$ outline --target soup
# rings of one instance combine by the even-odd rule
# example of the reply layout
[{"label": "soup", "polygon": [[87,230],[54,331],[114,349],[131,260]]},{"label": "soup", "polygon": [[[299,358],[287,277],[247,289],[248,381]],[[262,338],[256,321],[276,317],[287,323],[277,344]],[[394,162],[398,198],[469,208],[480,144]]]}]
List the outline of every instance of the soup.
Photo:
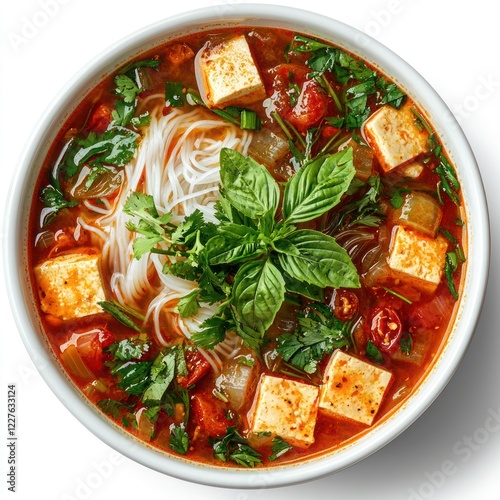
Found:
[{"label": "soup", "polygon": [[32,282],[47,338],[69,377],[96,407],[121,427],[153,447],[197,462],[226,467],[261,467],[291,463],[328,453],[367,433],[413,394],[445,341],[454,318],[464,264],[465,218],[457,175],[425,114],[396,84],[363,61],[333,45],[281,29],[243,28],[190,35],[162,46],[119,69],[90,92],[66,121],[45,159],[32,209],[30,226]]}]

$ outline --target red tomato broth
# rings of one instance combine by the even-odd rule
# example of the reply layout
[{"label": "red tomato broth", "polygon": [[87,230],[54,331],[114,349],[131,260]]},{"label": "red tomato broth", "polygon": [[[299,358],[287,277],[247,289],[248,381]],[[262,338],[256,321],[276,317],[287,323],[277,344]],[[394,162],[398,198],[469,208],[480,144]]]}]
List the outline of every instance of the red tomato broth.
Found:
[{"label": "red tomato broth", "polygon": [[[371,427],[347,419],[327,417],[319,411],[315,429],[316,441],[306,449],[295,447],[275,461],[269,462],[270,441],[257,445],[265,466],[281,465],[323,455],[358,439],[374,426],[388,418],[417,390],[446,342],[447,335],[453,322],[457,303],[450,298],[444,276],[433,297],[423,294],[410,305],[378,286],[350,290],[358,300],[353,321],[358,326],[354,335],[355,343],[350,353],[366,360],[366,344],[369,338],[370,320],[374,310],[381,307],[392,307],[402,320],[405,329],[426,346],[421,365],[406,362],[403,358],[393,359],[390,353],[382,352],[383,367],[393,373],[393,382],[383,401]],[[294,107],[286,104],[284,68],[298,67],[296,84],[316,86],[307,76],[309,69],[305,65],[307,53],[294,53],[287,62],[282,55],[294,34],[284,30],[259,28],[250,30],[243,28],[236,30],[222,30],[218,33],[192,35],[158,48],[141,58],[160,56],[159,72],[147,71],[150,87],[140,95],[139,100],[163,90],[165,81],[177,80],[192,88],[196,88],[196,80],[192,69],[193,59],[173,48],[185,43],[195,54],[207,40],[219,41],[238,34],[245,34],[273,105],[293,122]],[[259,378],[265,373],[292,379],[289,375],[274,372],[256,358],[257,374],[250,383],[251,391],[238,412],[212,394],[217,376],[212,369],[199,369],[199,375],[191,380],[190,400],[192,417],[186,426],[191,439],[187,458],[196,462],[228,467],[237,465],[215,460],[210,437],[220,437],[226,427],[235,425],[243,436],[248,428],[248,412],[252,409],[253,397]],[[33,245],[29,250],[32,268],[49,258],[77,251],[83,246],[101,250],[102,244],[97,237],[83,230],[78,242],[73,236],[78,216],[90,221],[96,216],[81,203],[77,208],[63,210],[48,224],[40,228],[40,214],[44,207],[37,195],[32,201],[30,241],[35,242],[42,233],[49,231],[65,235],[46,245]],[[108,110],[114,109],[117,97],[114,93],[113,77],[109,77],[86,96],[63,126],[50,149],[39,177],[36,192],[46,185],[60,153],[71,135],[91,131],[102,132],[110,118]],[[107,329],[116,342],[133,336],[130,330],[105,313],[68,321],[62,321],[40,312],[47,338],[57,356],[61,356],[60,348],[74,332],[97,328]],[[69,376],[94,405],[104,398],[132,400],[124,391],[118,388],[105,363],[110,357],[102,346],[102,366],[93,365],[92,370],[96,378],[102,380],[107,388],[106,392],[84,390],[88,383],[69,371]],[[335,104],[322,95],[312,111],[313,116],[302,116],[295,124],[302,134],[308,127],[320,124],[325,116],[338,116]],[[162,411],[155,423],[154,437],[147,443],[175,455],[169,447],[168,428],[179,419]],[[443,217],[441,225],[460,242],[465,239],[465,230],[455,223],[460,214],[451,200],[443,195]],[[396,174],[384,174],[388,184],[418,185],[435,191],[439,178],[431,168],[424,168],[424,173],[415,181],[404,181]],[[184,342],[173,313],[164,313],[169,320],[164,322],[165,336],[175,343]],[[280,181],[287,180],[293,173],[289,156],[269,171]],[[148,322],[145,328],[151,340],[151,347],[142,359],[152,361],[162,351]],[[278,124],[265,115],[260,102],[245,106],[257,111],[268,127],[275,132],[280,130]],[[279,315],[267,335],[272,339],[283,333]],[[102,276],[107,296],[112,297],[109,270],[103,267]],[[320,150],[336,132],[328,129],[315,146],[316,151]],[[293,328],[295,310],[285,305],[283,315],[292,322],[287,328]],[[323,228],[325,223],[325,219],[303,223],[300,227]],[[147,294],[141,304],[141,314],[153,297]],[[442,308],[436,313],[434,305],[435,297],[441,297]],[[139,430],[128,424],[126,431],[139,437]],[[459,269],[454,277],[457,288],[463,271]],[[319,379],[326,365],[328,354],[320,364]],[[379,230],[367,227],[366,231],[378,238]],[[376,102],[369,97],[368,105],[372,111],[376,109]],[[375,158],[372,172],[382,172]],[[347,138],[351,135],[342,129],[338,138]],[[359,259],[352,259],[359,270],[362,266]],[[164,55],[172,52],[175,64]],[[333,213],[347,201],[343,200]],[[277,344],[272,340],[269,349]],[[392,226],[385,229],[390,233]],[[121,424],[119,417],[115,422]]]}]

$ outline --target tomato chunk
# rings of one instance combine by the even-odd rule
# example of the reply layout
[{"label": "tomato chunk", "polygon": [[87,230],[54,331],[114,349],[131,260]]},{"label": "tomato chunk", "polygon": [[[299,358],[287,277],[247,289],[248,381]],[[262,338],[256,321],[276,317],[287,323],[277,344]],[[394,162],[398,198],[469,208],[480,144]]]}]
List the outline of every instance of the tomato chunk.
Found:
[{"label": "tomato chunk", "polygon": [[233,425],[227,418],[225,404],[221,401],[217,399],[209,393],[201,392],[193,395],[191,399],[191,408],[193,415],[193,420],[200,428],[204,432],[210,436],[215,437],[219,437],[224,435],[228,426]]},{"label": "tomato chunk", "polygon": [[73,333],[67,342],[60,347],[63,350],[71,345],[75,347],[87,367],[93,372],[97,372],[103,368],[103,349],[107,348],[114,340],[113,334],[105,328],[95,328],[89,331],[77,333]]},{"label": "tomato chunk", "polygon": [[309,128],[318,124],[325,115],[327,110],[327,98],[321,91],[317,83],[313,80],[307,80],[303,85],[296,104],[287,114],[286,119],[301,132],[305,132]]},{"label": "tomato chunk", "polygon": [[397,312],[393,309],[389,307],[375,308],[371,321],[370,338],[375,346],[380,350],[388,353],[392,353],[397,349],[402,333],[402,324]]},{"label": "tomato chunk", "polygon": [[187,376],[179,377],[178,382],[182,387],[186,388],[194,384],[207,374],[211,367],[209,363],[199,351],[195,349],[188,349],[185,354],[186,358],[186,363],[188,372]]},{"label": "tomato chunk", "polygon": [[103,133],[108,127],[112,119],[112,113],[110,107],[105,104],[99,104],[92,112],[88,121],[88,128],[94,132]]}]

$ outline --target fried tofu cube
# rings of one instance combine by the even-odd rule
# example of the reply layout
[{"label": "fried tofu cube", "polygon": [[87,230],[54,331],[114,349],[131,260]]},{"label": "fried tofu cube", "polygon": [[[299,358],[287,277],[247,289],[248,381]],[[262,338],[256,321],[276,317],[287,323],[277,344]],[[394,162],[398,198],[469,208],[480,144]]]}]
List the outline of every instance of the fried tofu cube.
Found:
[{"label": "fried tofu cube", "polygon": [[227,106],[244,106],[265,98],[266,94],[265,88],[245,37],[242,35],[226,41],[216,46],[211,46],[207,44],[198,52],[195,63],[198,85],[202,97],[208,107],[219,108]]},{"label": "fried tofu cube", "polygon": [[432,293],[440,282],[444,268],[448,243],[447,239],[440,235],[436,238],[430,237],[412,229],[401,226],[395,226],[391,238],[388,260],[388,265],[392,270],[397,272],[406,283],[413,285],[425,292]]},{"label": "fried tofu cube", "polygon": [[97,302],[105,300],[105,296],[99,266],[99,255],[92,253],[72,253],[49,259],[36,266],[34,272],[38,288],[42,311],[63,320],[78,318],[101,312],[103,311]]},{"label": "fried tofu cube", "polygon": [[375,153],[383,170],[387,172],[411,161],[428,151],[428,133],[425,129],[421,131],[415,124],[415,118],[408,104],[397,110],[389,105],[385,105],[372,115],[363,125],[363,129],[366,140]]},{"label": "fried tofu cube", "polygon": [[289,380],[269,375],[263,375],[259,384],[252,409],[249,416],[250,426],[250,431],[254,433],[265,432],[270,432],[275,436],[279,436],[293,446],[305,448],[314,443],[314,432],[318,409],[319,389],[314,386],[293,380]]},{"label": "fried tofu cube", "polygon": [[321,388],[319,404],[319,409],[325,414],[332,417],[338,417],[356,421],[368,425],[372,424],[386,392],[392,380],[392,375],[389,371],[359,359],[342,351],[338,350],[332,356],[326,368],[324,376],[324,382]]}]

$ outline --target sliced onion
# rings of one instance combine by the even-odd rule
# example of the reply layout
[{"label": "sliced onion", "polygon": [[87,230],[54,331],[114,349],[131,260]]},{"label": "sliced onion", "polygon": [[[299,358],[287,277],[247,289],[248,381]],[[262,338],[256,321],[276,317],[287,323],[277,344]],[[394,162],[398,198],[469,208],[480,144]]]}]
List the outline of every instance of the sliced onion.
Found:
[{"label": "sliced onion", "polygon": [[427,348],[427,344],[421,340],[417,339],[413,343],[410,353],[408,355],[404,354],[399,350],[392,355],[392,359],[399,361],[402,361],[414,364],[420,366],[422,365],[424,361]]},{"label": "sliced onion", "polygon": [[405,196],[404,204],[398,209],[393,212],[390,216],[394,224],[400,224],[412,228],[429,236],[434,237],[442,219],[442,210],[438,202],[430,195],[422,192],[414,191]]},{"label": "sliced onion", "polygon": [[231,407],[235,410],[241,409],[246,400],[247,396],[253,376],[254,371],[253,367],[242,364],[236,359],[226,366],[221,374],[216,381],[216,388],[226,396]]},{"label": "sliced onion", "polygon": [[123,175],[122,171],[110,170],[108,172],[100,174],[91,185],[90,187],[86,188],[86,183],[91,170],[88,166],[84,165],[81,170],[75,183],[70,190],[71,196],[78,200],[92,199],[110,196],[112,194],[120,187],[123,181]]},{"label": "sliced onion", "polygon": [[61,360],[69,372],[85,380],[91,381],[95,379],[94,375],[86,365],[80,355],[76,346],[71,343],[61,354]]},{"label": "sliced onion", "polygon": [[288,143],[286,139],[274,133],[269,128],[263,128],[262,130],[255,134],[248,150],[248,154],[254,158],[255,160],[269,168],[274,168],[278,163],[289,151]]},{"label": "sliced onion", "polygon": [[139,409],[136,413],[136,420],[138,427],[138,434],[139,438],[145,441],[150,441],[153,435],[154,431],[154,425],[149,419],[145,413],[146,409],[145,407]]}]

